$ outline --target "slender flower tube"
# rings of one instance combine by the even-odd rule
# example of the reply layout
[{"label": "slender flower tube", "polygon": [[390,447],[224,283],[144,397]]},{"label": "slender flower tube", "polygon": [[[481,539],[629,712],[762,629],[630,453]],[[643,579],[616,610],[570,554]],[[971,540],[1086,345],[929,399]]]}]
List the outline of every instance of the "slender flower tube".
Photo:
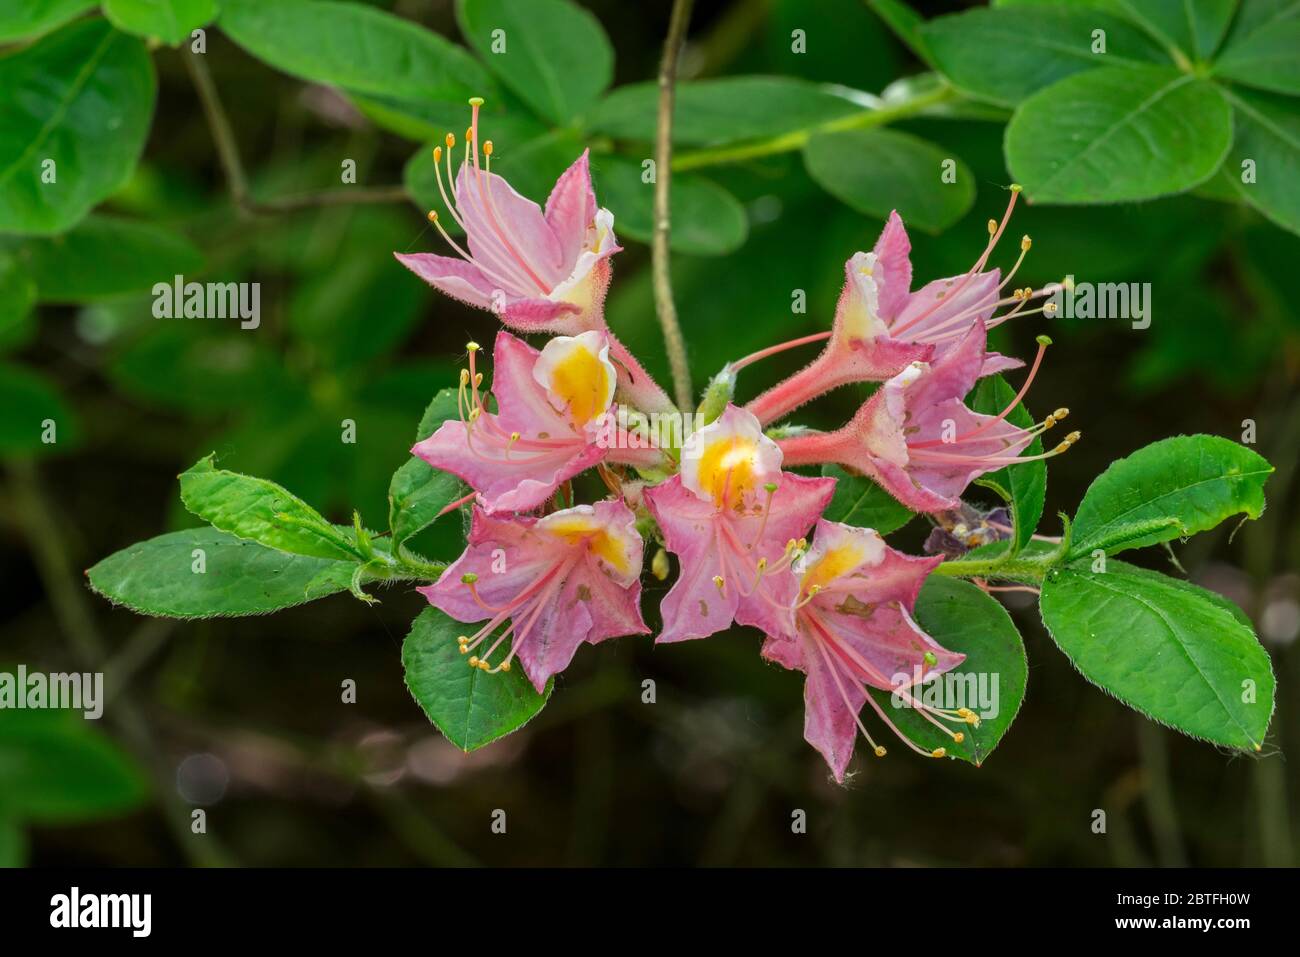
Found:
[{"label": "slender flower tube", "polygon": [[[639,608],[643,542],[635,527],[635,516],[622,502],[606,501],[561,510],[539,519],[525,516],[497,517],[475,508],[466,552],[444,572],[436,584],[418,589],[433,605],[460,622],[487,622],[471,635],[460,636],[458,643],[469,665],[489,673],[509,671],[516,656],[534,687],[541,693],[548,679],[568,666],[582,642],[593,644],[615,637],[648,633]],[[498,653],[508,639],[509,653]]]},{"label": "slender flower tube", "polygon": [[[897,212],[892,212],[872,252],[858,252],[845,263],[846,278],[831,333],[800,338],[762,351],[761,356],[823,338],[829,339],[822,353],[811,364],[745,406],[767,425],[827,391],[852,382],[883,381],[897,374],[913,361],[935,361],[955,347],[977,323],[991,328],[1015,317],[1051,310],[1052,306],[1026,310],[1029,301],[1053,294],[1060,286],[1055,283],[1041,290],[1016,289],[1006,296],[1002,295],[1031,245],[1028,235],[1022,238],[1020,259],[1004,281],[998,269],[983,270],[1005,230],[1020,189],[1013,186],[1010,201],[1001,222],[989,220],[989,243],[969,271],[959,276],[935,280],[913,293],[909,238]],[[1022,365],[1021,361],[990,352],[980,373],[986,375]],[[1013,307],[997,317],[994,312],[1003,305]],[[741,369],[752,356],[734,365]]]},{"label": "slender flower tube", "polygon": [[1048,340],[1043,339],[1029,379],[1013,402],[997,416],[974,413],[962,401],[980,375],[985,360],[983,324],[971,328],[959,345],[931,364],[916,362],[881,386],[848,424],[836,432],[803,434],[779,441],[787,465],[805,465],[834,462],[872,477],[900,502],[916,511],[931,513],[958,507],[961,492],[978,476],[1014,463],[1061,454],[1079,439],[1079,432],[1071,433],[1055,449],[1040,456],[1019,456],[1034,438],[1067,416],[1068,410],[1060,409],[1032,428],[1017,427],[1006,419],[1024,394],[1038,368]]},{"label": "slender flower tube", "polygon": [[662,603],[663,630],[657,642],[670,642],[709,636],[730,626],[734,621],[775,633],[788,633],[795,584],[789,568],[806,543],[801,541],[829,502],[834,490],[834,479],[808,478],[781,471],[781,449],[763,431],[754,416],[729,404],[716,421],[694,433],[683,446],[681,473],[644,492],[644,500],[663,533],[667,550],[679,557],[680,576]]},{"label": "slender flower tube", "polygon": [[491,171],[492,141],[479,142],[479,98],[473,98],[463,161],[453,176],[454,134],[447,134],[443,182],[444,148],[434,148],[433,156],[440,194],[450,215],[465,234],[464,247],[447,232],[436,210],[427,216],[457,256],[393,253],[402,264],[441,292],[473,306],[494,311],[506,325],[523,332],[549,332],[572,336],[592,330],[606,332],[627,400],[649,411],[668,411],[673,405],[626,348],[607,331],[603,305],[610,278],[610,257],[620,250],[613,231],[613,214],[597,205],[589,171],[589,154],[585,151],[558,179],[543,209],[514,190],[505,179]]},{"label": "slender flower tube", "polygon": [[792,605],[793,635],[768,635],[761,652],[766,659],[805,673],[805,739],[824,756],[837,782],[843,782],[859,731],[879,758],[887,751],[873,739],[858,714],[866,703],[910,749],[931,757],[945,757],[946,749],[922,750],[905,736],[867,689],[887,690],[960,744],[965,732],[947,726],[979,723],[975,715],[966,709],[951,710],[929,707],[910,692],[919,677],[923,681],[958,667],[966,656],[943,649],[912,618],[916,598],[928,574],[942,561],[942,557],[911,558],[888,547],[876,531],[819,520],[812,548],[793,564],[798,587]]},{"label": "slender flower tube", "polygon": [[456,475],[470,484],[486,512],[525,511],[541,505],[564,481],[604,460],[649,467],[663,463],[663,456],[648,437],[626,433],[611,410],[617,373],[609,357],[606,334],[596,331],[552,338],[540,352],[503,330],[494,347],[495,372],[491,386],[498,411],[490,413],[479,390],[483,375],[476,367],[477,344],[469,345],[469,368],[461,372],[459,404],[461,419],[445,421],[433,435],[412,447],[412,453],[435,467]]}]

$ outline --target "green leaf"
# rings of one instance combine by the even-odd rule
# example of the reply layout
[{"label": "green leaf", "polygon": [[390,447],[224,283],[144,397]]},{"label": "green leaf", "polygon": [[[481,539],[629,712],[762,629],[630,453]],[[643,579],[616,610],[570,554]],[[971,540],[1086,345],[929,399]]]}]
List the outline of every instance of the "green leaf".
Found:
[{"label": "green leaf", "polygon": [[[1040,460],[1004,467],[981,477],[977,482],[998,492],[1009,504],[1013,521],[1015,550],[1024,549],[1030,542],[1043,515],[1047,478],[1046,461]],[[967,404],[974,412],[998,416],[1012,401],[1017,393],[999,374],[982,378],[967,398]],[[1021,402],[1006,417],[1011,424],[1024,428],[1032,427],[1034,420]],[[1036,437],[1021,455],[1037,455],[1043,451],[1042,441]]]},{"label": "green leaf", "polygon": [[156,38],[169,45],[176,46],[190,39],[192,31],[208,24],[216,17],[218,6],[216,0],[104,0],[104,13],[108,20],[121,30],[148,38]]},{"label": "green leaf", "polygon": [[1197,435],[1163,439],[1115,462],[1091,483],[1078,509],[1073,526],[1073,542],[1069,557],[1080,557],[1100,548],[1109,554],[1188,536],[1212,528],[1236,513],[1257,519],[1265,508],[1263,485],[1274,468],[1260,455],[1221,436]]},{"label": "green leaf", "polygon": [[[721,255],[735,250],[743,244],[749,230],[744,208],[728,191],[710,181],[694,174],[673,174],[670,193],[671,247],[674,251],[698,255]],[[592,157],[592,173],[597,197],[602,205],[616,212],[615,231],[618,236],[650,242],[653,230],[653,202],[654,184],[643,181],[641,163],[620,157],[604,155]]]},{"label": "green leaf", "polygon": [[[976,97],[1010,106],[1070,75],[1104,66],[1137,65],[1168,62],[1162,50],[1137,29],[1114,16],[1092,9],[1063,6],[1037,6],[1012,9],[976,9],[937,18],[923,25],[921,33],[938,68],[960,90]],[[1105,30],[1105,53],[1093,53],[1094,30]]]},{"label": "green leaf", "polygon": [[596,16],[567,0],[457,0],[457,14],[461,29],[471,47],[506,86],[540,115],[561,125],[587,110],[608,86],[613,76],[614,53],[609,41]]},{"label": "green leaf", "polygon": [[22,827],[16,818],[0,814],[0,868],[18,868],[24,865],[27,855],[26,838]]},{"label": "green leaf", "polygon": [[402,659],[407,687],[427,716],[447,739],[466,752],[478,749],[518,729],[534,717],[544,706],[553,688],[553,680],[547,684],[545,694],[539,695],[520,668],[492,675],[467,666],[467,658],[459,653],[456,637],[466,633],[466,626],[452,619],[436,608],[428,607],[416,618],[402,648]]},{"label": "green leaf", "polygon": [[203,254],[185,238],[156,225],[95,214],[85,219],[72,231],[62,235],[25,241],[13,252],[37,286],[39,301],[67,303],[93,302],[128,293],[149,292],[159,281],[172,286],[176,274],[187,278],[203,270]]},{"label": "green leaf", "polygon": [[[1236,138],[1223,167],[1223,176],[1216,180],[1227,184],[1232,194],[1240,197],[1272,221],[1293,232],[1300,233],[1300,191],[1294,187],[1300,180],[1300,102],[1294,98],[1241,90],[1226,90],[1226,94],[1234,107]],[[1246,159],[1253,163],[1254,182],[1243,182],[1243,163]]]},{"label": "green leaf", "polygon": [[1139,25],[1164,46],[1179,48],[1189,60],[1209,60],[1221,42],[1236,9],[1238,0],[1111,0],[1110,5],[1117,11]]},{"label": "green leaf", "polygon": [[1232,116],[1225,97],[1215,84],[1168,67],[1102,68],[1065,79],[1023,101],[1007,128],[1005,144],[1008,168],[1035,201],[1061,203],[1091,203],[1142,200],[1188,190],[1207,180],[1219,167],[1231,144]]},{"label": "green leaf", "polygon": [[[894,706],[890,693],[873,689],[869,692],[897,725],[915,743],[928,752],[943,746],[949,755],[980,766],[999,743],[1021,708],[1027,681],[1027,660],[1020,635],[1004,608],[985,592],[970,583],[934,575],[926,581],[916,604],[916,621],[942,647],[968,656],[961,666],[933,681],[964,696],[961,700],[946,697],[940,706],[952,708],[967,707],[979,714],[985,704],[992,715],[983,717],[979,726],[953,725],[953,730],[963,732],[964,742],[957,744],[909,706]],[[923,695],[923,688],[913,693]]]},{"label": "green leaf", "polygon": [[882,535],[886,535],[906,525],[916,514],[900,503],[869,478],[849,471],[837,465],[827,465],[822,467],[822,476],[836,478],[836,485],[832,499],[823,515],[826,520],[875,530]]},{"label": "green leaf", "polygon": [[5,9],[0,12],[0,43],[38,36],[58,27],[96,5],[96,0],[23,0],[5,5]]},{"label": "green leaf", "polygon": [[153,65],[142,41],[113,30],[105,21],[93,20],[69,25],[27,48],[0,58],[0,231],[27,234],[49,234],[64,231],[83,217],[93,206],[123,186],[131,176],[147,138],[156,93]]},{"label": "green leaf", "polygon": [[467,52],[434,33],[392,14],[356,3],[303,0],[222,0],[218,24],[237,44],[275,68],[304,80],[340,87],[348,91],[413,100],[462,101],[471,96],[493,96],[496,86],[487,72]]},{"label": "green leaf", "polygon": [[[0,432],[0,455],[20,454],[51,451],[76,443],[78,430],[74,415],[57,392],[44,377],[20,367],[5,364],[0,366]],[[53,423],[55,442],[46,443],[47,423]]]},{"label": "green leaf", "polygon": [[6,817],[45,824],[69,824],[118,814],[138,806],[149,791],[142,772],[122,750],[78,713],[44,710],[20,711],[7,711],[0,723],[0,789]]},{"label": "green leaf", "polygon": [[[791,131],[810,128],[863,111],[864,107],[813,83],[786,77],[742,76],[678,84],[675,95],[673,142],[684,145],[715,145],[777,136]],[[592,131],[623,139],[651,142],[655,139],[658,99],[657,83],[644,83],[620,87],[611,92],[590,114],[587,125]]]},{"label": "green leaf", "polygon": [[[393,474],[389,490],[389,525],[394,549],[430,525],[445,507],[465,494],[462,482],[455,476],[435,469],[420,459],[412,457]],[[416,438],[417,443],[427,438],[445,421],[458,416],[457,390],[449,388],[439,392],[430,403],[421,419]]]},{"label": "green leaf", "polygon": [[1300,94],[1300,19],[1295,17],[1269,22],[1252,33],[1229,44],[1214,65],[1213,71],[1216,75],[1266,90],[1294,95]]},{"label": "green leaf", "polygon": [[221,530],[268,547],[311,557],[349,561],[363,557],[354,545],[313,508],[280,486],[270,481],[216,468],[210,454],[180,475],[181,498],[188,510]]},{"label": "green leaf", "polygon": [[265,614],[347,590],[358,566],[355,561],[336,561],[286,553],[249,542],[211,527],[173,532],[130,546],[100,561],[87,572],[90,587],[101,596],[140,614],[184,619]]},{"label": "green leaf", "polygon": [[922,33],[924,22],[923,17],[902,0],[866,0],[866,4],[905,45],[925,63],[931,67],[935,65]]},{"label": "green leaf", "polygon": [[[911,225],[937,233],[959,220],[973,204],[975,193],[973,173],[963,163],[928,141],[903,133],[881,128],[817,134],[805,145],[803,155],[810,175],[824,189],[859,212],[884,220],[894,208]],[[946,164],[953,164],[953,183],[945,180]]]},{"label": "green leaf", "polygon": [[14,256],[0,250],[0,352],[21,346],[34,334],[36,324],[32,321],[31,312],[36,296],[35,286],[27,272]]},{"label": "green leaf", "polygon": [[1274,679],[1268,655],[1240,616],[1229,611],[1224,600],[1191,585],[1110,560],[1104,573],[1092,572],[1085,562],[1051,572],[1041,588],[1042,619],[1056,642],[1084,676],[1131,707],[1186,734],[1234,748],[1259,750],[1273,711]]}]

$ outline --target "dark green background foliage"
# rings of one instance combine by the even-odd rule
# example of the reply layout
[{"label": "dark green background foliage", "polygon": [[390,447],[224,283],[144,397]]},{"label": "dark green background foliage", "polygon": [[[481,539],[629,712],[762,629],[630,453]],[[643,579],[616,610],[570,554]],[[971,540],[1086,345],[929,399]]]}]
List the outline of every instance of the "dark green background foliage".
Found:
[{"label": "dark green background foliage", "polygon": [[[514,735],[466,756],[438,734],[404,685],[402,640],[427,604],[407,582],[368,583],[378,605],[352,599],[353,508],[367,528],[388,528],[390,492],[404,504],[399,547],[437,561],[455,557],[464,533],[457,516],[428,521],[456,484],[408,461],[416,423],[440,419],[467,339],[491,342],[495,321],[438,297],[391,259],[392,251],[443,250],[422,215],[438,196],[428,146],[467,124],[466,96],[482,95],[497,168],[536,200],[584,147],[622,243],[607,308],[612,328],[666,382],[648,269],[652,190],[640,178],[654,132],[654,77],[670,4],[602,0],[399,0],[373,3],[284,0],[34,0],[0,13],[0,494],[1,660],[44,670],[105,669],[111,697],[103,723],[0,712],[0,863],[293,863],[1194,864],[1295,863],[1297,771],[1278,756],[1300,742],[1296,477],[1300,432],[1300,310],[1293,292],[1300,253],[1300,7],[1281,0],[1002,2],[974,9],[890,0],[700,0],[691,25],[677,110],[672,273],[697,385],[731,358],[828,327],[848,256],[870,246],[892,207],[908,220],[918,283],[968,268],[1016,179],[1026,190],[995,265],[1010,267],[1021,233],[1034,238],[1016,285],[1061,280],[1150,283],[1152,323],[1034,317],[997,330],[993,347],[1028,356],[1040,332],[1056,340],[1025,404],[1039,416],[1066,405],[1085,440],[1052,465],[1041,532],[1056,535],[1058,511],[1077,516],[1075,551],[1044,588],[1042,611],[1023,593],[1002,596],[1028,653],[1027,675],[1009,622],[968,584],[933,582],[923,625],[969,632],[970,649],[1028,687],[1014,726],[992,722],[968,762],[915,760],[899,746],[838,788],[802,737],[802,678],[759,660],[757,635],[746,630],[657,650],[641,638],[582,649],[538,715]],[[1258,758],[1239,758],[1146,721],[1084,680],[1138,672],[1165,648],[1120,640],[1157,588],[1173,608],[1192,594],[1187,579],[1242,606],[1195,591],[1206,626],[1263,639],[1245,674],[1271,655],[1279,703]],[[1239,527],[1222,488],[1206,488],[1182,526],[1123,526],[1105,500],[1159,476],[1178,483],[1187,457],[1115,466],[1086,502],[1084,491],[1116,458],[1180,433],[1245,441],[1274,464],[1265,516]],[[260,283],[262,322],[154,318],[152,286],[180,274],[188,280]],[[1263,733],[1258,714],[1207,714],[1222,689],[1199,686],[1183,696],[1153,682],[1140,705],[1177,715],[1227,747],[1251,747]],[[240,558],[244,574],[201,597],[172,593],[150,570],[196,546]],[[289,500],[232,472],[273,480],[302,501],[294,558],[235,537]],[[890,541],[916,553],[930,528],[847,477],[834,506],[900,529]],[[270,616],[149,620],[92,596],[80,571],[111,555],[90,578],[101,592],[148,581],[147,603],[177,616],[264,611],[328,595]],[[424,615],[407,650],[413,693],[445,667],[444,623]],[[852,413],[864,392],[848,388],[800,412],[806,424],[832,428]],[[742,399],[797,367],[801,354],[782,354],[741,374]],[[491,732],[456,698],[429,713],[476,743]],[[231,119],[223,156],[198,92],[212,84]],[[531,716],[527,688],[501,683],[503,707]],[[1198,438],[1199,447],[1251,472],[1251,457]],[[1135,546],[1101,578],[1088,554]],[[993,409],[1012,393],[991,379],[974,400]],[[652,626],[666,584],[649,583],[644,604]],[[253,504],[233,515],[219,504],[233,486]],[[189,833],[194,804],[208,806],[208,835]],[[196,753],[224,773],[176,773]],[[492,809],[508,809],[509,836],[490,834]],[[57,188],[40,180],[45,157],[57,157]],[[793,809],[808,811],[808,834],[791,834]],[[1092,809],[1108,811],[1108,834],[1091,832]],[[940,187],[937,170],[951,158],[958,182]],[[206,27],[206,54],[188,50],[197,27]],[[989,483],[1041,483],[1027,470]],[[1090,48],[1097,28],[1107,31],[1104,60]]]}]

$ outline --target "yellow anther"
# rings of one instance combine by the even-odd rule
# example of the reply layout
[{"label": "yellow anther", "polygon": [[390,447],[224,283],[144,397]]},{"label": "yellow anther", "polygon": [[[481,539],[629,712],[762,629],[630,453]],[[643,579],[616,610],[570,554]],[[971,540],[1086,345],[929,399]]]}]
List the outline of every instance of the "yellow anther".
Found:
[{"label": "yellow anther", "polygon": [[481,660],[478,665],[479,670],[484,671],[488,671],[490,666],[489,666],[488,662]]},{"label": "yellow anther", "polygon": [[511,668],[510,662],[506,661],[500,666],[500,671],[508,673]]},{"label": "yellow anther", "polygon": [[878,757],[882,757],[886,756],[887,752],[883,746],[877,745],[874,749],[874,754]]},{"label": "yellow anther", "polygon": [[941,758],[946,757],[947,753],[945,748],[940,747],[935,749],[931,752],[931,757],[936,758]]},{"label": "yellow anther", "polygon": [[666,580],[670,572],[670,565],[667,551],[660,547],[652,559],[651,568],[652,573],[657,580],[662,581]]},{"label": "yellow anther", "polygon": [[997,221],[993,219],[989,219],[987,225],[987,230],[990,236],[994,235],[996,233],[998,225]]},{"label": "yellow anther", "polygon": [[1052,301],[1049,301],[1043,304],[1043,311],[1045,315],[1050,316],[1054,315],[1057,311],[1058,308],[1056,303]]},{"label": "yellow anther", "polygon": [[722,576],[718,575],[719,576],[714,576],[712,580],[716,587],[721,591],[723,590],[725,584],[725,580]]},{"label": "yellow anther", "polygon": [[475,375],[474,380],[474,384],[476,387],[481,386],[483,379],[483,373],[480,372]]},{"label": "yellow anther", "polygon": [[963,743],[964,739],[964,735],[961,731],[954,734],[953,739],[955,743],[959,744]]},{"label": "yellow anther", "polygon": [[460,374],[460,386],[463,387],[469,385],[469,373],[467,369],[461,369]]},{"label": "yellow anther", "polygon": [[440,163],[442,156],[442,147],[434,147],[432,155],[435,163]]},{"label": "yellow anther", "polygon": [[473,138],[473,131],[472,127],[466,129],[465,138],[467,142],[471,142]]},{"label": "yellow anther", "polygon": [[483,150],[486,156],[491,156],[493,152],[493,144],[491,140],[487,140],[483,145]]},{"label": "yellow anther", "polygon": [[479,661],[478,656],[471,656],[468,661],[468,665],[472,668],[478,667]]},{"label": "yellow anther", "polygon": [[957,716],[967,720],[973,713],[971,710],[965,707],[960,707],[956,711]]},{"label": "yellow anther", "polygon": [[481,407],[476,407],[469,413],[468,420],[470,423],[475,422],[481,413]]},{"label": "yellow anther", "polygon": [[446,145],[449,150],[454,148],[456,140],[453,133],[449,132],[446,134],[445,141]]},{"label": "yellow anther", "polygon": [[437,223],[439,218],[437,212],[431,209],[427,214],[427,218],[430,223]]},{"label": "yellow anther", "polygon": [[768,563],[766,558],[762,557],[757,561],[756,566],[757,570],[761,572],[766,570]]},{"label": "yellow anther", "polygon": [[1057,447],[1053,450],[1054,454],[1058,454],[1067,450],[1081,438],[1081,432],[1075,431],[1067,435]]},{"label": "yellow anther", "polygon": [[1028,251],[1032,245],[1032,241],[1030,236],[1026,234],[1022,238],[1020,245],[1021,251]]}]

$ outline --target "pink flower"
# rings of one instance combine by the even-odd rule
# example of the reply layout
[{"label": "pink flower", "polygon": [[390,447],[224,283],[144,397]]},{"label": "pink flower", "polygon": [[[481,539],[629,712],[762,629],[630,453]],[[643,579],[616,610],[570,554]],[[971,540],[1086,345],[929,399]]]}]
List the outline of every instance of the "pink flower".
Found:
[{"label": "pink flower", "polygon": [[[643,543],[632,512],[620,502],[604,501],[591,505],[580,505],[539,518],[525,517],[498,518],[475,508],[466,552],[432,585],[418,589],[438,608],[460,622],[488,621],[473,634],[459,638],[461,653],[468,655],[468,664],[491,673],[509,670],[515,656],[539,694],[550,677],[568,667],[579,645],[626,635],[649,633],[639,608]],[[489,661],[508,638],[510,651],[495,667]],[[510,625],[493,638],[494,632],[508,620]]]},{"label": "pink flower", "polygon": [[[1018,289],[1005,299],[999,295],[1011,278],[1001,282],[999,269],[982,271],[1006,226],[1019,191],[1016,187],[1001,223],[990,222],[990,242],[971,269],[963,275],[932,281],[914,293],[911,289],[910,241],[897,211],[892,212],[872,252],[858,252],[845,263],[846,280],[827,345],[821,355],[808,366],[745,406],[766,425],[827,391],[849,383],[887,380],[915,361],[936,361],[959,344],[974,325],[984,324],[988,329],[1021,314],[1031,299],[1052,294],[1058,287],[1054,284],[1042,290]],[[986,357],[981,376],[1023,365],[1020,361],[993,353]],[[792,341],[787,347],[823,338],[824,334]],[[992,317],[997,307],[1015,304],[1002,316]],[[1028,236],[1021,240],[1021,260],[1031,244]]]},{"label": "pink flower", "polygon": [[801,540],[828,504],[834,489],[834,479],[806,478],[781,471],[782,458],[779,447],[763,434],[756,418],[730,404],[716,421],[692,434],[683,447],[681,473],[644,492],[645,501],[663,533],[667,550],[679,556],[680,576],[662,603],[663,630],[657,642],[670,642],[709,636],[737,622],[776,632],[791,628],[789,607],[796,585],[788,570]]},{"label": "pink flower", "polygon": [[566,480],[606,459],[634,464],[656,464],[662,454],[642,439],[619,429],[610,410],[617,380],[605,333],[594,331],[551,339],[540,352],[505,331],[499,332],[494,349],[495,370],[492,385],[498,412],[488,412],[478,391],[482,375],[475,369],[476,344],[470,346],[470,369],[461,374],[461,419],[445,421],[433,435],[413,447],[411,452],[436,468],[455,474],[470,484],[486,512],[525,511],[540,505]]},{"label": "pink flower", "polygon": [[907,739],[867,691],[869,687],[891,692],[960,743],[965,735],[950,730],[939,720],[975,724],[978,719],[965,708],[955,711],[931,708],[908,692],[915,683],[957,668],[966,656],[945,650],[918,626],[911,614],[926,576],[943,561],[942,557],[911,558],[889,548],[874,530],[819,520],[812,549],[794,563],[793,571],[798,580],[793,606],[794,635],[769,635],[762,648],[764,658],[805,673],[805,739],[825,757],[836,780],[842,783],[859,730],[878,757],[886,751],[872,739],[858,715],[865,703],[912,749],[928,756],[943,757],[946,750],[924,751]]},{"label": "pink flower", "polygon": [[834,462],[871,476],[903,504],[916,511],[929,512],[955,508],[968,484],[982,474],[1019,462],[1061,453],[1078,439],[1079,433],[1071,433],[1057,448],[1043,456],[1018,457],[1020,452],[1037,436],[1069,413],[1059,409],[1042,423],[1026,430],[1005,420],[1027,390],[1039,366],[1048,339],[1040,339],[1040,349],[1029,378],[1015,400],[998,416],[973,413],[962,401],[980,375],[985,360],[983,324],[972,327],[960,343],[932,364],[916,362],[881,386],[846,426],[836,432],[801,435],[780,442],[787,464],[801,465]]},{"label": "pink flower", "polygon": [[[607,332],[602,306],[610,279],[609,257],[619,251],[610,211],[596,205],[586,150],[557,181],[543,209],[514,190],[504,178],[491,172],[492,141],[484,142],[480,161],[478,115],[482,100],[474,97],[465,159],[454,178],[452,172],[453,133],[446,136],[446,180],[453,185],[450,196],[442,178],[442,147],[434,149],[435,169],[443,202],[466,236],[462,247],[444,229],[435,210],[428,217],[458,256],[450,257],[426,253],[393,253],[402,264],[440,291],[467,304],[496,312],[504,323],[523,332],[549,332],[572,336],[592,329]],[[619,374],[630,399],[648,410],[670,410],[671,402],[626,349],[611,336],[611,349],[623,368]]]}]

